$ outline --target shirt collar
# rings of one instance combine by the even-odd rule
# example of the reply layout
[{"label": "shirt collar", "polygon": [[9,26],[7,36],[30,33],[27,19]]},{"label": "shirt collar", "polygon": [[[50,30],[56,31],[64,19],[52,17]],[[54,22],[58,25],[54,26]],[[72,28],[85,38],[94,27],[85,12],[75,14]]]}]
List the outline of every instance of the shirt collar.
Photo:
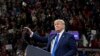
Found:
[{"label": "shirt collar", "polygon": [[62,35],[65,30],[63,29],[62,31],[58,33],[58,34]]}]

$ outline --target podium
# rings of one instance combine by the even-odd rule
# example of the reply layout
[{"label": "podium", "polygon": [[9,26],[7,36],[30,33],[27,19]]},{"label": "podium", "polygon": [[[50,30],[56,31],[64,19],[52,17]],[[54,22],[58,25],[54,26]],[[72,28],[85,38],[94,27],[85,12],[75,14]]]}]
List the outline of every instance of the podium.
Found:
[{"label": "podium", "polygon": [[28,45],[26,48],[25,52],[25,56],[51,56],[51,53],[48,52],[40,48],[36,47],[32,45]]}]

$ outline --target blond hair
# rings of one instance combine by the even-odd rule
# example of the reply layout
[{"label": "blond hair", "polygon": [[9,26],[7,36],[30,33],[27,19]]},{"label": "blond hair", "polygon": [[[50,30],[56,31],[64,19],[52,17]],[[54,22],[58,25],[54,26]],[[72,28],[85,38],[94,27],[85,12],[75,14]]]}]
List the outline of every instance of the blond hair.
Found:
[{"label": "blond hair", "polygon": [[61,22],[64,26],[64,30],[65,28],[65,24],[64,20],[60,19],[56,19],[54,22],[54,23],[59,22]]}]

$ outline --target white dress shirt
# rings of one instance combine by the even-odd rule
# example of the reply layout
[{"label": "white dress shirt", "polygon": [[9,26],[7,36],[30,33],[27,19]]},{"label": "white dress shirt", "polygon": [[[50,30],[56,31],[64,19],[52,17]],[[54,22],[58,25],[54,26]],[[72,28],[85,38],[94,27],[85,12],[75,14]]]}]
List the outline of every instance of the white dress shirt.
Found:
[{"label": "white dress shirt", "polygon": [[[51,51],[50,52],[52,53],[55,41],[56,37],[55,35],[55,37],[51,42]],[[58,43],[64,31],[63,29],[59,34]]]}]

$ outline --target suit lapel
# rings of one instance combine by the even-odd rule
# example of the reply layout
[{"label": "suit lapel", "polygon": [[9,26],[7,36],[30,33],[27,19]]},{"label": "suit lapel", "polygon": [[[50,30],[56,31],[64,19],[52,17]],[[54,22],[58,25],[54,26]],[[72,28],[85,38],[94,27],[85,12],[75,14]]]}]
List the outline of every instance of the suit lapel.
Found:
[{"label": "suit lapel", "polygon": [[48,47],[47,45],[49,52],[51,48],[51,43],[54,38],[55,38],[56,34],[55,34],[49,37]]},{"label": "suit lapel", "polygon": [[[64,31],[58,43],[57,47],[58,49],[63,40],[65,36],[65,32]],[[56,50],[57,50],[57,49],[56,48]]]},{"label": "suit lapel", "polygon": [[51,37],[50,41],[53,42],[51,41],[55,38],[56,34],[55,34],[52,36]]},{"label": "suit lapel", "polygon": [[[64,31],[58,43],[57,47],[58,49],[63,40],[65,36],[65,32]],[[48,47],[52,46],[51,45],[52,40],[56,37],[56,34],[54,34],[54,35],[50,37],[49,44],[48,42],[49,46]],[[51,49],[51,48],[50,47],[50,49]],[[57,49],[56,48],[56,50],[57,50]]]}]

